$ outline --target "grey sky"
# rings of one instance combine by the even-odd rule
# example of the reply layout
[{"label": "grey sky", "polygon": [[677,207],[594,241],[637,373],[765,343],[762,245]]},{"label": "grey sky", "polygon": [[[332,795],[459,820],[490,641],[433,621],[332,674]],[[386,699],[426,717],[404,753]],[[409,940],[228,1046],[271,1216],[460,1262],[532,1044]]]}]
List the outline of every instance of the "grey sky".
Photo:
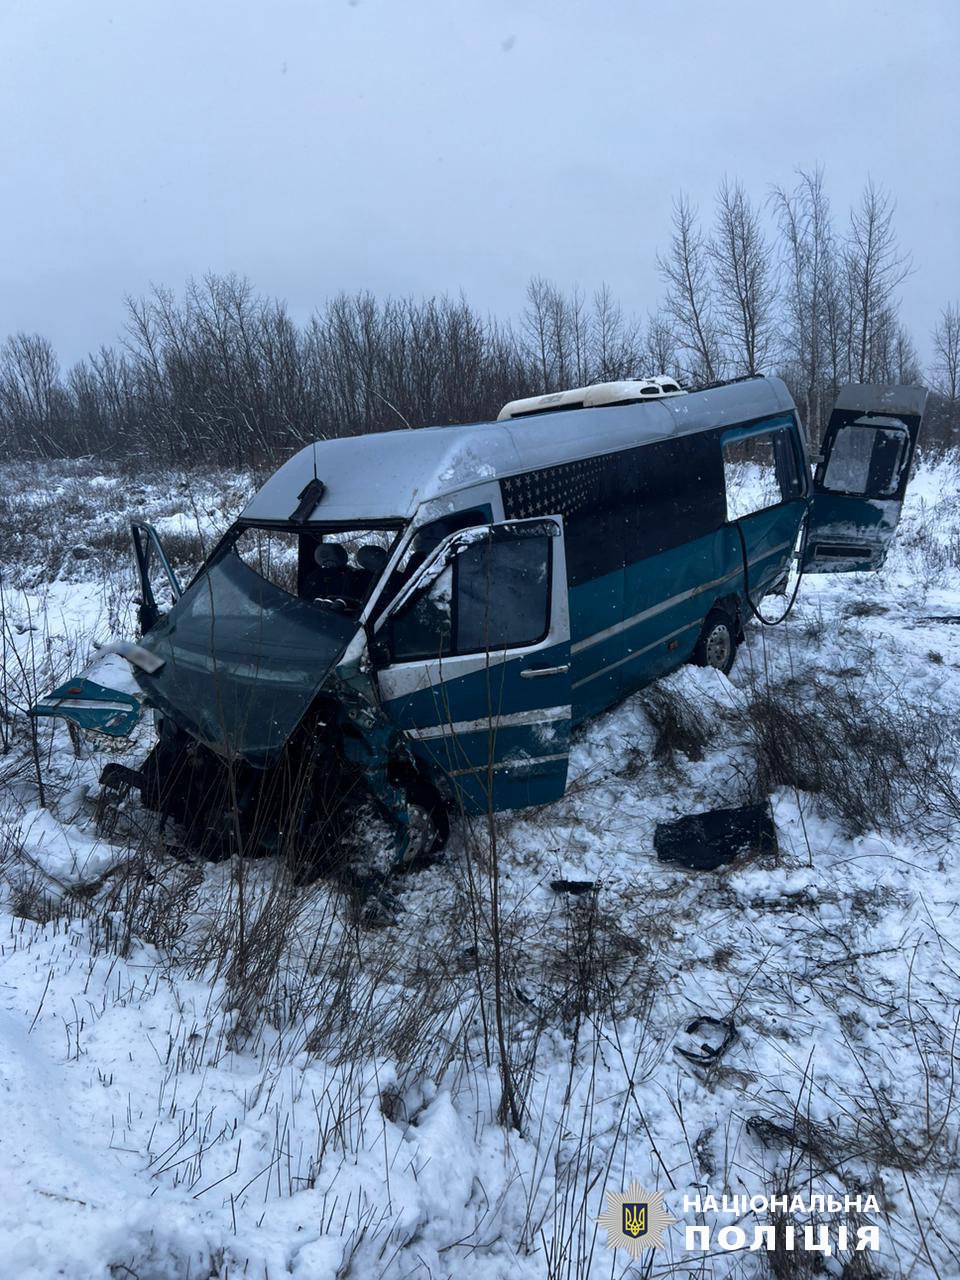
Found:
[{"label": "grey sky", "polygon": [[754,0],[257,0],[0,0],[0,337],[18,328],[48,334],[67,363],[119,334],[123,296],[211,271],[245,273],[260,290],[284,297],[298,319],[340,288],[427,294],[463,289],[473,303],[505,315],[519,312],[526,280],[535,273],[591,290],[605,279],[631,310],[650,310],[660,294],[654,254],[668,239],[671,197],[684,188],[708,214],[718,180],[738,175],[757,198],[800,165],[824,164],[835,209],[843,214],[869,174],[896,194],[899,232],[917,267],[903,288],[904,316],[923,352],[940,306],[960,294],[960,2],[956,0],[805,0],[793,4]]}]

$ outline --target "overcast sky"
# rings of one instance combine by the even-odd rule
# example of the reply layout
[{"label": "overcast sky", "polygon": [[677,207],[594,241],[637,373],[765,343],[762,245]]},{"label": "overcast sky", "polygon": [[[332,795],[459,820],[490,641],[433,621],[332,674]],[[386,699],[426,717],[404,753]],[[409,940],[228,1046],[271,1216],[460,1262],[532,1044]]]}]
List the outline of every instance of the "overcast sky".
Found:
[{"label": "overcast sky", "polygon": [[66,363],[119,335],[123,297],[160,282],[179,290],[191,275],[236,270],[265,292],[282,296],[299,319],[339,289],[430,294],[460,290],[482,309],[516,315],[529,277],[536,273],[590,290],[606,280],[631,310],[652,310],[660,292],[654,256],[668,239],[671,199],[682,188],[708,213],[721,176],[739,176],[758,199],[801,166],[824,165],[834,205],[843,214],[869,174],[896,195],[898,230],[917,267],[903,289],[904,316],[924,354],[939,308],[960,293],[960,0],[392,0],[0,0],[0,337],[19,329],[50,335]]}]

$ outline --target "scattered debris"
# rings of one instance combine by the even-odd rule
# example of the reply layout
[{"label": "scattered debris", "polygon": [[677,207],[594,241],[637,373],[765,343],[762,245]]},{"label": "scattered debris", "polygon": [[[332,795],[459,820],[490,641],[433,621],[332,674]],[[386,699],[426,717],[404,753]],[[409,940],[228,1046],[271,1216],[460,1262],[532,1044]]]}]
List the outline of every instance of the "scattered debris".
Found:
[{"label": "scattered debris", "polygon": [[[736,1026],[732,1019],[719,1019],[708,1016],[703,1016],[695,1019],[686,1026],[685,1033],[692,1036],[706,1032],[713,1032],[709,1040],[703,1040],[696,1051],[677,1046],[677,1052],[693,1064],[706,1066],[712,1065],[719,1061],[728,1050],[737,1036]],[[714,1045],[710,1040],[719,1040]]]},{"label": "scattered debris", "polygon": [[109,762],[102,769],[99,780],[101,787],[113,790],[141,786],[143,782],[142,770],[131,768],[119,762]]},{"label": "scattered debris", "polygon": [[769,803],[763,802],[734,808],[715,809],[701,814],[689,815],[673,822],[657,824],[654,837],[654,847],[659,861],[675,863],[693,870],[712,870],[743,855],[776,853],[778,848],[775,827]]},{"label": "scattered debris", "polygon": [[581,881],[559,879],[551,881],[550,886],[555,893],[567,893],[573,895],[582,895],[597,889],[597,883],[593,881]]}]

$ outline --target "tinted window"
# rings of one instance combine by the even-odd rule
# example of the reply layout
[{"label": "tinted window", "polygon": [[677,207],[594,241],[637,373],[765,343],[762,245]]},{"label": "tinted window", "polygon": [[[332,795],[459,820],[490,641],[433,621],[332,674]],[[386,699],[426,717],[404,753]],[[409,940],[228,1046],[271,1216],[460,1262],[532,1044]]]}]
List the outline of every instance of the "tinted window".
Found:
[{"label": "tinted window", "polygon": [[571,586],[594,579],[636,561],[712,532],[724,522],[723,477],[717,433],[701,433],[546,468],[504,480],[501,486],[506,517],[558,514],[564,519],[568,579]]},{"label": "tinted window", "polygon": [[626,452],[617,471],[617,489],[623,512],[626,563],[632,563],[709,534],[720,526],[724,521],[723,484],[719,445],[714,435],[699,434],[658,443]]},{"label": "tinted window", "polygon": [[525,537],[484,541],[470,546],[458,557],[456,570],[456,640],[458,652],[465,653],[524,646],[538,642],[548,631],[549,585],[549,539],[545,537]]},{"label": "tinted window", "polygon": [[549,630],[550,538],[543,535],[484,539],[465,547],[443,571],[390,619],[390,650],[393,661],[406,661],[513,648],[537,643]]},{"label": "tinted window", "polygon": [[834,439],[822,484],[829,491],[877,497],[891,496],[897,492],[908,441],[907,431],[896,428],[876,428],[858,425],[848,425],[840,428]]}]

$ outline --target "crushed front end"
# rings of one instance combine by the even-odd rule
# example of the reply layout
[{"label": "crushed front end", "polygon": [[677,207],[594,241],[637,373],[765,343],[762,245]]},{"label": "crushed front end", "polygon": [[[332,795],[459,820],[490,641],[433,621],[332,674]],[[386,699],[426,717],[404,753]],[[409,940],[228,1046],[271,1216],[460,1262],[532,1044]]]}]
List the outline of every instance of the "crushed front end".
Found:
[{"label": "crushed front end", "polygon": [[[416,776],[401,734],[385,717],[367,670],[359,610],[378,569],[367,532],[368,575],[324,551],[331,545],[318,530],[260,530],[238,525],[226,536],[194,580],[154,622],[136,646],[121,646],[133,674],[122,700],[97,683],[97,667],[37,705],[36,715],[62,715],[76,723],[117,736],[131,732],[142,705],[153,710],[158,739],[139,770],[108,765],[104,785],[138,785],[145,806],[178,825],[183,841],[209,858],[258,854],[284,856],[303,876],[355,855],[359,825],[358,816],[382,817],[396,863],[410,857],[410,805],[420,802]],[[293,553],[264,556],[264,534],[276,543],[278,531]],[[339,594],[330,594],[329,560],[337,559]],[[87,695],[96,685],[104,708],[94,716]],[[333,546],[344,547],[343,533],[337,532]],[[256,556],[247,550],[256,535]]]}]

